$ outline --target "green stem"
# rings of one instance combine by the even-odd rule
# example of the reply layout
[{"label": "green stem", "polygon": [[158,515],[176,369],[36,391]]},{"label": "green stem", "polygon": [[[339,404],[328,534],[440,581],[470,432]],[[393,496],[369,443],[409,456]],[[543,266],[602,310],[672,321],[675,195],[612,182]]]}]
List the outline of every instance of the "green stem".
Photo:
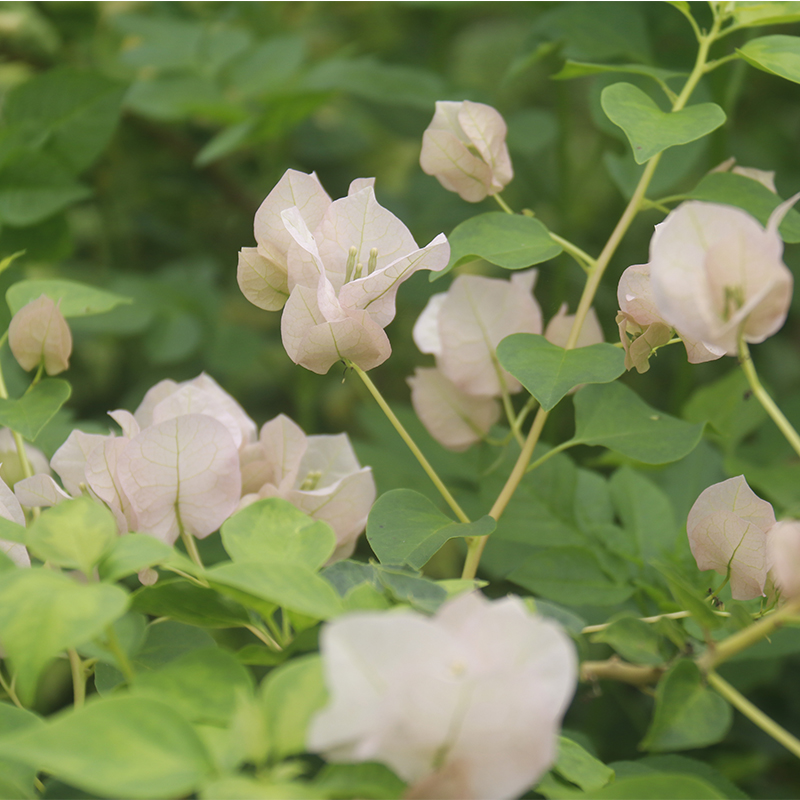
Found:
[{"label": "green stem", "polygon": [[800,759],[800,741],[793,735],[750,702],[726,681],[715,672],[711,671],[706,676],[709,684],[726,700],[770,736],[782,745],[794,755]]},{"label": "green stem", "polygon": [[[687,611],[680,611],[666,613],[648,617],[643,617],[637,618],[641,621],[650,624],[655,623],[663,619],[681,619],[691,617],[691,612]],[[584,627],[581,631],[582,634],[588,634],[601,631],[607,629],[613,622],[607,622],[605,623],[592,625]],[[717,616],[726,617],[730,617],[730,612],[714,611]]]},{"label": "green stem", "polygon": [[195,564],[202,569],[205,569],[198,550],[194,538],[184,530],[183,526],[179,519],[180,536],[188,555]]},{"label": "green stem", "polygon": [[595,266],[596,260],[580,248],[562,237],[549,231],[550,238],[561,246],[568,253],[574,258],[584,271],[588,271]]},{"label": "green stem", "polygon": [[112,625],[108,625],[105,630],[107,647],[114,657],[120,670],[128,684],[131,684],[135,678],[135,673],[126,653],[121,646],[115,631]]},{"label": "green stem", "polygon": [[273,650],[280,651],[283,649],[281,645],[266,632],[253,625],[248,625],[244,627],[260,640]]},{"label": "green stem", "polygon": [[513,210],[508,206],[499,193],[492,195],[496,201],[503,211],[509,214],[514,214]]},{"label": "green stem", "polygon": [[82,708],[85,702],[86,690],[86,676],[81,658],[75,649],[71,648],[67,652],[71,670],[73,686],[74,707],[76,710]]},{"label": "green stem", "polygon": [[8,682],[0,669],[0,685],[7,695],[17,707],[22,709],[24,707],[13,688],[13,681]]},{"label": "green stem", "polygon": [[357,373],[368,390],[400,436],[409,448],[437,489],[461,523],[469,523],[470,519],[460,507],[434,469],[430,464],[408,432],[396,416],[377,388],[365,372],[349,360],[346,364]]},{"label": "green stem", "polygon": [[773,632],[800,610],[800,598],[794,598],[779,609],[749,626],[721,641],[712,643],[706,651],[697,660],[698,666],[705,672],[710,672],[720,664],[746,649],[756,644]]},{"label": "green stem", "polygon": [[527,466],[526,472],[531,472],[533,471],[555,455],[571,447],[575,446],[575,442],[568,440],[555,447],[554,447],[538,459]]},{"label": "green stem", "polygon": [[755,396],[783,434],[796,453],[800,456],[800,436],[769,395],[764,388],[759,379],[747,345],[742,335],[740,335],[738,345],[739,363]]}]

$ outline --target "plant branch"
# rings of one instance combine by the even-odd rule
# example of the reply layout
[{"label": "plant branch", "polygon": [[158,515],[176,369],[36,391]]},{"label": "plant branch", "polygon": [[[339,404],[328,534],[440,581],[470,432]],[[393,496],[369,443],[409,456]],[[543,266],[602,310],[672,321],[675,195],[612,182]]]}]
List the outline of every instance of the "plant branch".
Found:
[{"label": "plant branch", "polygon": [[67,652],[71,670],[73,686],[73,691],[74,709],[80,709],[84,705],[86,693],[86,675],[82,661],[78,653],[74,648],[69,648]]},{"label": "plant branch", "polygon": [[657,667],[629,664],[614,656],[604,661],[584,661],[580,666],[580,680],[584,682],[594,682],[600,680],[613,680],[641,687],[657,684],[665,669]]}]

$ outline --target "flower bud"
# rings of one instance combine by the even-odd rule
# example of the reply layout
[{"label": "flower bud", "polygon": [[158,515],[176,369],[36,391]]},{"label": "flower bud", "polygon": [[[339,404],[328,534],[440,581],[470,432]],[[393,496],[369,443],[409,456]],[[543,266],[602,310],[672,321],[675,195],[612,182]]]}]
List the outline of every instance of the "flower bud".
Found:
[{"label": "flower bud", "polygon": [[469,202],[478,202],[501,191],[513,179],[513,171],[506,143],[507,126],[499,112],[487,105],[468,101],[458,102],[439,101],[432,121],[423,136],[420,164],[425,173],[436,177],[447,190],[457,192],[461,198]]},{"label": "flower bud", "polygon": [[767,537],[767,563],[775,586],[780,590],[783,597],[787,599],[796,597],[800,595],[800,521],[794,520],[783,520],[776,523],[770,530]]},{"label": "flower bud", "polygon": [[43,362],[47,375],[56,375],[68,369],[72,345],[72,336],[68,325],[55,302],[44,294],[36,300],[30,302],[16,313],[11,321],[8,332],[9,345],[14,356],[20,365],[28,372]]}]

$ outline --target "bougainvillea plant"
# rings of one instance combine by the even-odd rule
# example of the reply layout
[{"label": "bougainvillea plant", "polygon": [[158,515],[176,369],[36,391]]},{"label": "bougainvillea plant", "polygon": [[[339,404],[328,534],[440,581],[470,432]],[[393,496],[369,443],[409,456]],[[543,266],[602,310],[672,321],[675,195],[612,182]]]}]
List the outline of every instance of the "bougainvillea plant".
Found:
[{"label": "bougainvillea plant", "polygon": [[[13,284],[7,295],[13,317],[0,343],[32,377],[21,396],[10,398],[0,371],[3,471],[0,478],[0,797],[482,799],[744,797],[721,771],[696,757],[664,758],[662,754],[700,750],[726,739],[735,712],[798,759],[800,738],[753,704],[719,669],[757,647],[763,659],[777,659],[795,640],[779,638],[800,619],[800,522],[753,490],[732,457],[722,469],[702,471],[685,520],[671,525],[669,500],[646,470],[690,460],[715,412],[691,421],[671,416],[639,396],[639,373],[657,373],[662,349],[680,350],[691,365],[727,359],[736,380],[736,409],[761,407],[769,425],[800,458],[800,436],[760,380],[749,348],[777,334],[790,315],[794,277],[784,261],[784,241],[796,241],[798,193],[783,201],[772,175],[727,163],[682,195],[659,197],[650,190],[663,158],[727,124],[719,104],[695,101],[703,77],[739,62],[800,84],[800,37],[752,36],[734,51],[730,34],[800,20],[797,3],[712,3],[705,29],[688,3],[672,2],[696,40],[695,64],[684,74],[641,64],[567,63],[568,78],[607,72],[653,79],[646,91],[629,81],[609,82],[599,96],[602,112],[629,140],[632,184],[624,211],[596,257],[543,225],[529,208],[516,212],[500,194],[515,180],[503,115],[483,102],[441,100],[420,143],[420,169],[468,203],[495,201],[501,210],[478,214],[421,247],[403,222],[380,203],[381,178],[354,176],[347,195],[333,201],[315,174],[289,168],[255,212],[255,245],[240,249],[237,275],[242,294],[266,315],[280,312],[280,338],[296,369],[361,383],[393,429],[379,447],[423,470],[430,493],[402,486],[383,492],[346,434],[309,434],[284,413],[260,425],[211,375],[154,383],[135,410],[111,409],[106,432],[71,430],[48,460],[35,443],[70,396],[69,369],[73,320],[114,310],[128,299],[78,282],[32,279]],[[612,685],[651,698],[636,760],[607,764],[580,728],[576,692]],[[390,333],[402,284],[420,270],[438,285],[412,329],[420,364],[407,380],[416,421],[394,411],[369,372],[392,358]],[[561,253],[570,257],[583,289],[545,313],[536,295],[539,272]],[[73,702],[45,719],[33,711],[42,678],[55,662],[69,666]],[[648,251],[620,264],[619,246],[644,209],[659,212]],[[414,432],[428,430],[426,441],[467,464],[459,482],[435,467]],[[594,310],[600,288],[619,300],[616,319]],[[569,419],[575,434],[559,437],[550,415]]]}]

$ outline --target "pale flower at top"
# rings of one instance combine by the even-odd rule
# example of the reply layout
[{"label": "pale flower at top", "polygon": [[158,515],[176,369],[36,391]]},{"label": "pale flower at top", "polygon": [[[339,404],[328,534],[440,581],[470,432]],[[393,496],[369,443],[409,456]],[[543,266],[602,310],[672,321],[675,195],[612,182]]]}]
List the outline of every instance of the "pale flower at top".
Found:
[{"label": "pale flower at top", "polygon": [[[265,309],[279,309],[288,293],[281,322],[282,341],[289,357],[296,363],[322,375],[336,362],[347,359],[366,371],[386,361],[392,350],[384,329],[395,316],[395,296],[400,284],[419,269],[442,270],[449,262],[449,244],[442,233],[421,249],[403,223],[375,200],[372,178],[352,181],[348,195],[331,203],[315,176],[288,172],[259,210],[255,224],[259,247],[240,256],[239,281],[246,298]],[[283,260],[287,266],[283,285]]]},{"label": "pale flower at top", "polygon": [[28,303],[13,316],[8,329],[8,340],[11,351],[22,368],[29,371],[43,364],[45,372],[49,375],[56,375],[68,369],[70,356],[72,349],[72,336],[68,325],[57,304],[44,293],[39,298]]},{"label": "pale flower at top", "polygon": [[463,595],[444,604],[432,619],[410,610],[390,614],[362,612],[345,615],[323,627],[321,638],[323,666],[330,704],[315,716],[309,728],[307,747],[332,762],[381,761],[411,785],[406,796],[442,800],[511,799],[527,791],[555,761],[560,722],[576,688],[577,660],[573,644],[557,624],[531,613],[518,597],[489,601],[477,593]]},{"label": "pale flower at top", "polygon": [[767,562],[774,585],[780,591],[783,598],[790,599],[800,597],[800,521],[790,519],[776,522],[769,532],[767,539]]},{"label": "pale flower at top", "polygon": [[370,467],[360,466],[346,434],[307,436],[294,422],[283,414],[262,426],[258,443],[247,445],[241,452],[242,492],[241,508],[261,498],[280,497],[311,517],[329,523],[336,536],[337,546],[331,560],[339,560],[352,554],[358,537],[365,529],[367,517],[376,497],[376,488]]},{"label": "pale flower at top", "polygon": [[512,179],[514,174],[506,142],[507,126],[501,115],[491,106],[466,100],[461,102],[438,101],[433,119],[423,135],[420,165],[425,173],[436,177],[447,190],[458,193],[461,198],[469,202],[479,202],[489,195],[498,194]]},{"label": "pale flower at top", "polygon": [[793,276],[782,260],[783,243],[778,233],[778,225],[800,194],[777,206],[770,217],[766,228],[746,212],[731,206],[695,201],[686,202],[673,211],[657,227],[650,246],[650,277],[653,295],[659,313],[668,324],[710,349],[736,355],[740,335],[748,342],[758,343],[777,332],[785,321],[792,295]]}]

